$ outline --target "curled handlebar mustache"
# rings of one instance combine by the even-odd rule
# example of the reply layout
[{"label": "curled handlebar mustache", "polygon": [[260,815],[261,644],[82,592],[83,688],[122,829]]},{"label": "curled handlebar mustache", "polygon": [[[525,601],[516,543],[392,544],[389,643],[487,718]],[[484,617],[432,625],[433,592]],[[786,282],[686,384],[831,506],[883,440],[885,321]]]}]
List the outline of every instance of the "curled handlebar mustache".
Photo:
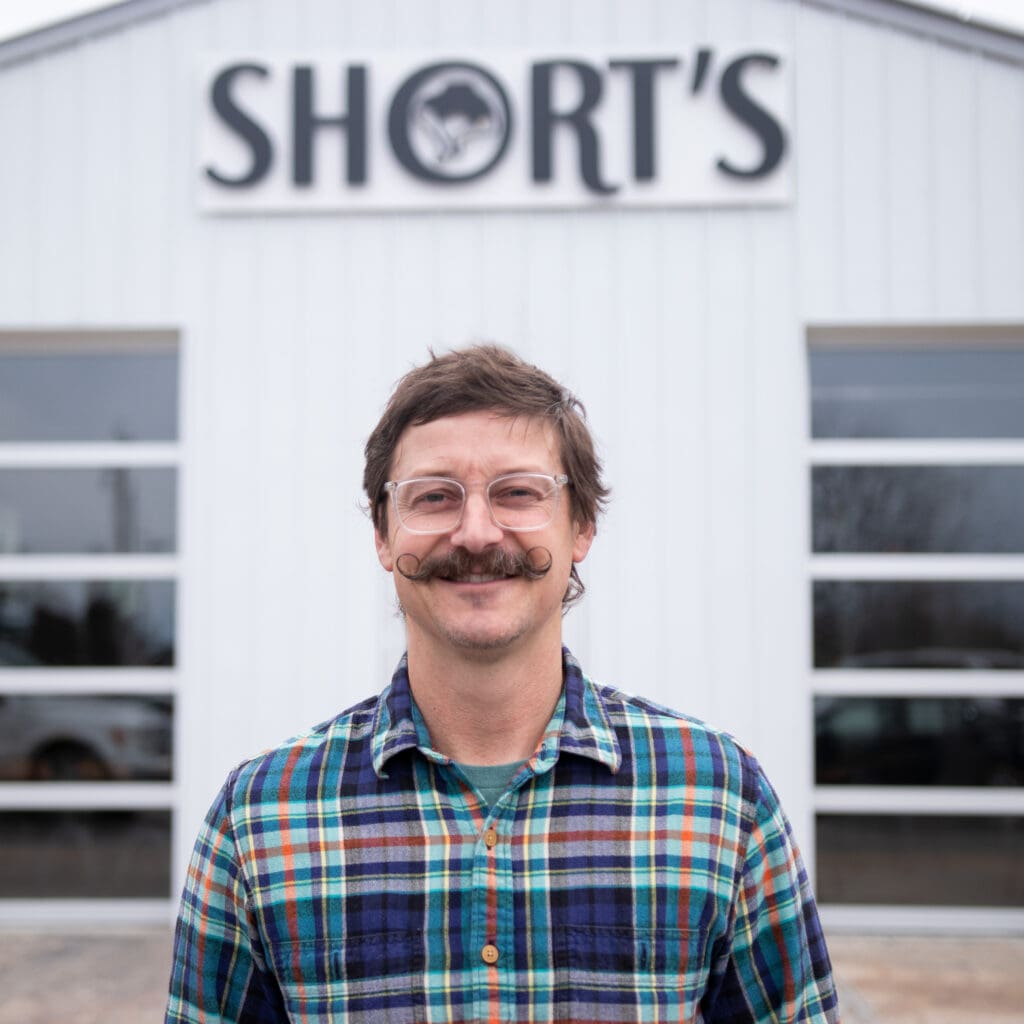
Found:
[{"label": "curled handlebar mustache", "polygon": [[417,583],[437,578],[448,579],[457,579],[472,575],[519,576],[532,580],[542,579],[552,567],[553,559],[551,552],[539,545],[525,552],[508,552],[500,548],[480,555],[472,555],[463,549],[455,548],[443,555],[422,560],[410,553],[401,553],[395,561],[395,568],[406,579]]}]

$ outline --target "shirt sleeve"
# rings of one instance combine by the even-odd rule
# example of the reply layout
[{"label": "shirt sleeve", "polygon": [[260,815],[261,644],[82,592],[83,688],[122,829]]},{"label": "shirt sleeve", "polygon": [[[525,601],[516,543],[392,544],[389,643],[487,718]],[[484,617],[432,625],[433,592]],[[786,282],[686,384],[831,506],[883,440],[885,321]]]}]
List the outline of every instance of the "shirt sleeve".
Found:
[{"label": "shirt sleeve", "polygon": [[703,1011],[709,1024],[838,1024],[839,1013],[831,966],[810,884],[790,828],[769,781],[759,774],[760,795],[738,883],[732,927],[720,945]]},{"label": "shirt sleeve", "polygon": [[248,892],[240,866],[231,821],[229,780],[212,806],[197,839],[190,862],[176,927],[172,968],[165,1024],[288,1024],[278,983],[264,961],[258,934],[249,909]]}]

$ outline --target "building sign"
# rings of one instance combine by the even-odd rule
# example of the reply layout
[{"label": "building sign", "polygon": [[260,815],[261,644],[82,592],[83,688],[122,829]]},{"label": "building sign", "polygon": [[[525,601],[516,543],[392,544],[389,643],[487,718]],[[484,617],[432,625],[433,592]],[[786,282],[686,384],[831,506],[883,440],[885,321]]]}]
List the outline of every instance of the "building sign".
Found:
[{"label": "building sign", "polygon": [[201,205],[211,211],[517,208],[779,203],[789,199],[791,183],[791,64],[777,48],[756,46],[700,46],[689,52],[531,55],[397,55],[308,59],[224,54],[207,61],[202,72],[198,183]]}]

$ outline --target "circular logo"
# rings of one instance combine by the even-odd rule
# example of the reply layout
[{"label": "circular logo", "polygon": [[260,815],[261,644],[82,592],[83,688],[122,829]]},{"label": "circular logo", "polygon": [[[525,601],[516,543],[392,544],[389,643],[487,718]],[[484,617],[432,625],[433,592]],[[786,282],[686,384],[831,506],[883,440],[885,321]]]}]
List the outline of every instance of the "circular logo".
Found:
[{"label": "circular logo", "polygon": [[506,93],[495,77],[478,65],[456,62],[430,65],[421,69],[404,82],[392,101],[389,116],[389,135],[395,154],[404,167],[416,176],[437,183],[459,183],[479,178],[490,171],[504,155],[511,135],[511,110]]}]

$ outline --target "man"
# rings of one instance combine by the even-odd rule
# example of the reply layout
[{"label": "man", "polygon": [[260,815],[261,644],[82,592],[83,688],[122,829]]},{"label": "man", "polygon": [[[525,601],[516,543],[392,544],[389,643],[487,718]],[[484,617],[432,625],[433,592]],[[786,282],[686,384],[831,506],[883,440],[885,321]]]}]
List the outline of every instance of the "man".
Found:
[{"label": "man", "polygon": [[177,931],[167,1022],[578,1021],[835,1022],[838,1015],[829,964],[809,885],[774,793],[753,757],[728,737],[684,716],[590,681],[560,641],[563,608],[583,590],[576,567],[587,555],[607,493],[579,402],[549,376],[501,348],[480,346],[434,358],[402,379],[367,444],[364,480],[381,565],[393,575],[407,630],[407,654],[383,694],[233,771],[207,818],[190,866]]}]

